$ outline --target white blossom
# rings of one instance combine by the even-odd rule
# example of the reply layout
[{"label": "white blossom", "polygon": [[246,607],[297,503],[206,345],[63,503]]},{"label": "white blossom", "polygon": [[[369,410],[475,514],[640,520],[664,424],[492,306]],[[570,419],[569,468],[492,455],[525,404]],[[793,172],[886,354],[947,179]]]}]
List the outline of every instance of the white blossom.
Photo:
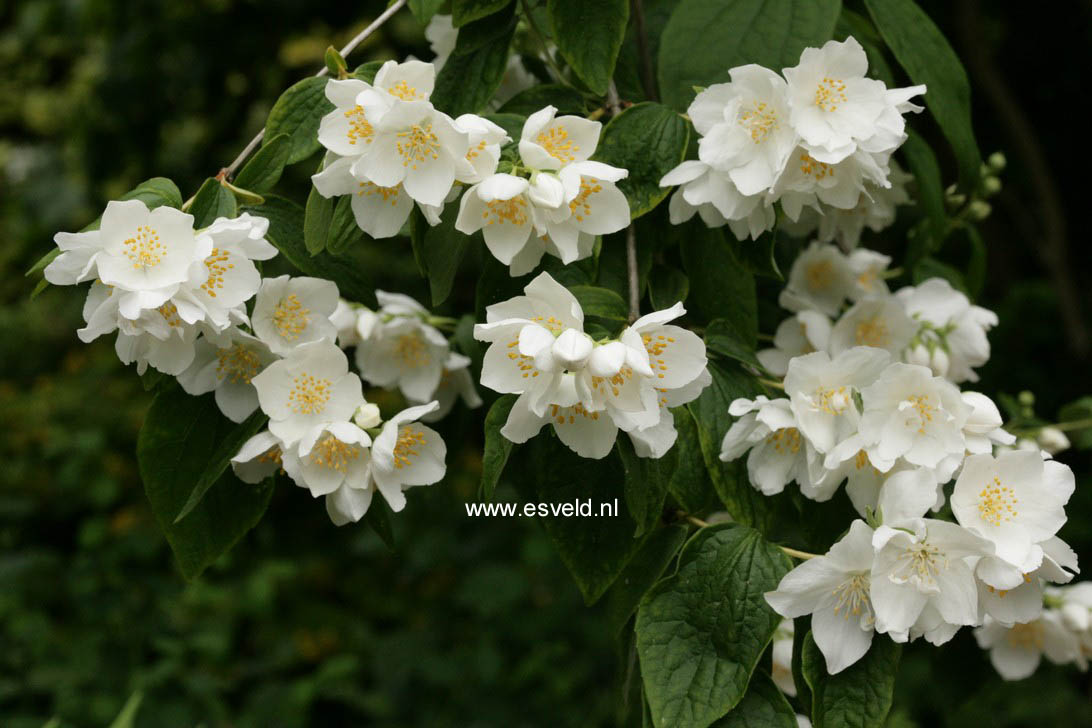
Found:
[{"label": "white blossom", "polygon": [[337,330],[330,319],[338,305],[339,298],[336,284],[324,279],[283,275],[275,278],[264,278],[258,291],[251,319],[251,324],[255,334],[276,354],[285,355],[300,345],[317,341],[335,342]]},{"label": "white blossom", "polygon": [[188,394],[199,395],[212,391],[220,411],[233,422],[242,422],[259,407],[256,391],[252,383],[253,378],[277,358],[261,340],[239,329],[230,329],[217,339],[202,338],[196,341],[193,361],[187,369],[178,375],[178,382]]},{"label": "white blossom", "polygon": [[830,317],[837,317],[854,284],[854,275],[845,255],[832,245],[812,242],[795,260],[791,268],[788,281],[779,298],[780,305],[791,311],[816,310]]},{"label": "white blossom", "polygon": [[361,311],[357,326],[360,342],[356,350],[356,362],[362,377],[374,386],[389,388],[398,387],[410,401],[423,402],[431,400],[439,385],[449,352],[448,340],[436,329],[424,321],[430,313],[410,296],[377,290],[376,294],[380,307],[377,312]]},{"label": "white blossom", "polygon": [[762,367],[775,376],[782,377],[787,373],[789,362],[795,357],[814,352],[827,350],[832,327],[830,319],[818,311],[805,310],[797,313],[781,322],[776,330],[773,341],[774,347],[757,351],[756,356]]},{"label": "white blossom", "polygon": [[810,441],[802,436],[788,399],[770,400],[760,394],[755,400],[737,399],[730,404],[729,414],[740,418],[729,428],[722,441],[720,459],[727,462],[736,459],[749,450],[747,464],[749,480],[753,486],[765,495],[774,495],[781,492],[787,484],[795,480],[803,491],[812,489],[821,469],[821,460]]},{"label": "white blossom", "polygon": [[966,295],[953,289],[949,282],[941,278],[932,278],[917,286],[908,286],[899,290],[896,295],[912,318],[927,326],[929,334],[936,339],[949,358],[946,377],[954,382],[977,381],[978,377],[972,369],[987,363],[990,353],[990,347],[986,332],[998,323],[996,314],[983,308],[972,305]]},{"label": "white blossom", "polygon": [[735,237],[741,240],[748,238],[757,239],[763,232],[772,229],[776,215],[769,196],[761,193],[750,195],[742,194],[726,173],[716,170],[700,160],[686,160],[665,175],[659,182],[660,187],[679,186],[669,202],[669,216],[671,224],[676,225],[688,221],[696,212],[708,227],[719,227],[727,224]]},{"label": "white blossom", "polygon": [[598,122],[575,116],[556,116],[557,107],[547,106],[528,117],[524,124],[518,146],[522,163],[535,170],[559,170],[572,163],[588,160],[596,150],[602,125]]},{"label": "white blossom", "polygon": [[446,446],[439,434],[417,421],[439,407],[435,401],[424,405],[414,406],[401,411],[383,424],[381,431],[373,442],[371,452],[371,475],[374,485],[395,512],[402,511],[406,502],[404,492],[407,488],[434,484],[442,479],[446,471]]},{"label": "white blossom", "polygon": [[901,303],[892,296],[862,298],[846,311],[832,328],[829,340],[829,352],[836,355],[854,346],[866,346],[885,350],[899,358],[916,333],[918,328],[906,313]]},{"label": "white blossom", "polygon": [[1037,619],[1029,623],[1006,626],[988,617],[983,625],[975,630],[975,636],[980,647],[990,651],[990,662],[1004,680],[1018,680],[1026,678],[1034,673],[1044,655],[1054,664],[1065,664],[1082,659],[1079,643],[1063,623],[1061,614],[1048,609]]}]

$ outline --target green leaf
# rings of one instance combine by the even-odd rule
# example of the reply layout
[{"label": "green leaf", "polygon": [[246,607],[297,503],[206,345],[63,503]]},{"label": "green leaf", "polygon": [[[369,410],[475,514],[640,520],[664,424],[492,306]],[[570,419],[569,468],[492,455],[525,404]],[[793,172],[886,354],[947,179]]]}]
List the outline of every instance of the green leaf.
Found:
[{"label": "green leaf", "polygon": [[[571,87],[559,84],[544,84],[533,86],[518,93],[501,106],[499,112],[517,114],[525,117],[549,105],[556,106],[559,115],[571,114],[584,115],[586,108],[584,100],[580,93]],[[518,134],[512,138],[518,140]]]},{"label": "green leaf", "polygon": [[915,84],[927,85],[924,102],[952,146],[959,168],[960,185],[966,193],[976,189],[982,161],[971,123],[970,85],[964,68],[946,39],[926,13],[913,0],[864,0],[877,28],[894,55]]},{"label": "green leaf", "polygon": [[653,306],[658,310],[669,308],[677,302],[685,302],[689,292],[689,279],[684,273],[676,268],[665,265],[653,266],[649,280],[649,292]]},{"label": "green leaf", "polygon": [[384,61],[368,61],[356,67],[352,74],[353,77],[371,84],[374,80],[377,73],[384,63]]},{"label": "green leaf", "polygon": [[482,455],[482,473],[479,489],[479,497],[485,501],[492,501],[496,486],[509,458],[513,444],[499,432],[506,423],[511,409],[517,398],[516,395],[509,394],[499,397],[490,407],[484,421],[484,447]]},{"label": "green leaf", "polygon": [[436,226],[430,226],[422,214],[415,210],[411,220],[411,236],[414,252],[423,274],[428,278],[433,306],[438,306],[447,300],[451,292],[461,261],[475,239],[480,239],[477,235],[469,236],[457,231],[454,227],[460,206],[452,204],[446,206],[442,214],[440,224]]},{"label": "green leaf", "polygon": [[365,516],[365,520],[373,529],[388,548],[393,550],[395,546],[395,541],[391,519],[391,511],[384,499],[374,498]]},{"label": "green leaf", "polygon": [[605,95],[611,80],[625,34],[629,16],[629,4],[627,0],[597,0],[593,3],[582,0],[548,0],[547,6],[553,37],[562,56],[593,92],[599,95]]},{"label": "green leaf", "polygon": [[1087,423],[1087,426],[1080,426],[1067,429],[1065,433],[1074,448],[1082,450],[1092,449],[1092,397],[1085,396],[1062,407],[1059,413],[1059,423],[1076,423],[1080,422]]},{"label": "green leaf", "polygon": [[333,215],[335,200],[321,195],[316,188],[311,187],[306,203],[303,227],[304,242],[307,252],[314,256],[325,249],[327,236]]},{"label": "green leaf", "polygon": [[944,193],[939,165],[931,148],[917,133],[910,131],[907,139],[901,149],[916,184],[916,197],[927,222],[925,227],[915,229],[909,246],[905,265],[912,268],[920,258],[937,250],[942,243],[948,227],[948,218],[945,210]]},{"label": "green leaf", "polygon": [[270,483],[255,486],[243,483],[227,471],[217,479],[182,523],[175,523],[174,519],[184,506],[206,469],[209,453],[215,452],[237,427],[220,414],[212,394],[193,397],[175,387],[159,392],[148,412],[138,438],[137,457],[142,480],[153,512],[173,551],[183,576],[188,580],[195,578],[226,551],[260,520],[268,504],[272,491]]},{"label": "green leaf", "polygon": [[775,588],[783,575],[791,569],[791,562],[779,548],[765,541],[757,531],[737,524],[723,524],[700,529],[681,551],[678,571],[655,586],[642,601],[638,609],[636,632],[641,671],[655,726],[706,728],[731,710],[742,700],[752,673],[781,619],[765,602],[764,593]]},{"label": "green leaf", "polygon": [[143,691],[136,691],[128,699],[120,712],[111,723],[109,728],[132,728],[133,725],[143,699]]},{"label": "green leaf", "polygon": [[507,67],[510,46],[516,25],[514,11],[510,8],[470,23],[460,29],[455,49],[438,74],[431,100],[436,107],[453,117],[466,113],[477,112],[485,108],[499,87]]},{"label": "green leaf", "polygon": [[659,86],[664,103],[678,110],[684,110],[695,96],[694,86],[703,87],[729,80],[728,69],[754,62],[780,73],[783,68],[797,65],[801,52],[808,47],[821,45],[832,37],[841,5],[840,0],[810,0],[806,3],[795,0],[682,0],[667,23],[660,42],[659,55]]},{"label": "green leaf", "polygon": [[604,598],[604,605],[608,622],[614,634],[620,634],[635,612],[642,597],[659,579],[686,539],[688,529],[679,523],[654,530],[617,579]]},{"label": "green leaf", "polygon": [[237,453],[247,441],[265,427],[269,418],[260,410],[256,410],[250,417],[233,427],[227,434],[206,457],[206,464],[195,484],[186,502],[174,520],[175,524],[181,522],[201,501],[210,487],[215,483],[228,468],[232,457]]},{"label": "green leaf", "polygon": [[629,170],[628,176],[616,184],[629,200],[631,218],[640,217],[657,206],[671,190],[658,184],[660,179],[684,159],[689,139],[689,126],[681,116],[665,106],[652,102],[644,102],[630,107],[611,120],[604,129],[594,159]]},{"label": "green leaf", "polygon": [[234,185],[258,193],[268,192],[277,184],[287,163],[291,147],[290,138],[287,134],[283,133],[269,140],[257,151],[243,167],[234,180]]},{"label": "green leaf", "polygon": [[590,506],[593,517],[569,517],[551,513],[539,519],[588,604],[596,602],[612,584],[644,541],[632,537],[635,524],[623,509],[614,511],[614,516],[599,516],[601,505],[608,504],[615,509],[621,504],[623,475],[621,464],[613,452],[598,461],[581,458],[563,445],[549,427],[517,451],[524,458],[520,463],[521,477],[513,480],[525,501],[557,506],[579,503]]},{"label": "green leaf", "polygon": [[661,519],[669,480],[674,470],[677,454],[673,447],[660,458],[638,457],[628,437],[619,436],[616,445],[625,473],[624,492],[627,509],[637,524],[634,536],[639,536],[654,529]]},{"label": "green leaf", "polygon": [[183,203],[181,194],[177,186],[172,180],[162,177],[155,177],[142,182],[128,192],[121,196],[120,200],[141,200],[151,209],[161,206],[168,206],[180,209]]},{"label": "green leaf", "polygon": [[795,712],[779,689],[768,675],[757,670],[752,677],[746,693],[741,701],[725,716],[714,723],[712,728],[798,728]]},{"label": "green leaf", "polygon": [[570,292],[576,297],[586,316],[595,316],[616,321],[625,321],[628,316],[628,306],[621,296],[612,290],[600,287],[583,285],[569,287]]},{"label": "green leaf", "polygon": [[832,677],[827,673],[825,661],[810,632],[805,639],[801,659],[802,672],[812,694],[812,721],[815,728],[882,728],[891,707],[896,675],[902,647],[883,635],[876,635],[868,652],[857,662]]},{"label": "green leaf", "polygon": [[427,25],[434,15],[440,11],[444,4],[445,0],[409,0],[408,5],[411,12],[416,18],[421,25]]},{"label": "green leaf", "polygon": [[[527,118],[521,114],[507,113],[494,113],[482,114],[483,117],[501,127],[511,139],[518,141],[521,135],[522,128]],[[514,145],[514,142],[510,142],[509,145]]]},{"label": "green leaf", "polygon": [[452,0],[452,19],[454,27],[459,28],[471,22],[496,13],[510,4],[513,0]]},{"label": "green leaf", "polygon": [[754,348],[757,343],[757,302],[754,276],[736,255],[734,247],[728,243],[720,229],[708,229],[702,224],[691,221],[682,232],[681,252],[684,267],[689,277],[690,293],[688,300],[691,313],[708,321],[719,318],[729,322],[744,343]]},{"label": "green leaf", "polygon": [[347,259],[334,256],[324,252],[312,256],[307,250],[304,243],[304,211],[298,204],[285,198],[268,194],[263,205],[244,208],[248,212],[265,217],[270,220],[268,239],[296,269],[305,275],[327,279],[337,283],[341,297],[372,307],[377,305],[374,285],[361,266]]},{"label": "green leaf", "polygon": [[619,55],[614,75],[614,79],[620,98],[635,102],[657,100],[655,64],[664,27],[677,4],[677,0],[641,0],[644,18],[644,35],[652,67],[651,71],[653,88],[653,96],[649,96],[642,76],[644,63],[638,38],[636,17],[631,18]]},{"label": "green leaf", "polygon": [[325,95],[326,78],[308,77],[289,87],[276,101],[267,119],[263,145],[271,144],[279,135],[286,134],[289,139],[288,164],[293,164],[307,158],[319,150],[318,129],[321,118],[335,108]]},{"label": "green leaf", "polygon": [[367,235],[360,229],[351,206],[352,200],[351,195],[337,197],[331,219],[326,241],[326,250],[333,255],[342,255],[351,248],[362,243],[367,239]]},{"label": "green leaf", "polygon": [[673,408],[672,413],[677,434],[676,443],[674,447],[677,451],[677,465],[668,484],[669,493],[688,513],[699,513],[710,508],[717,498],[708,471],[705,466],[697,423],[687,406]]},{"label": "green leaf", "polygon": [[912,279],[915,286],[931,278],[944,278],[957,290],[968,293],[968,287],[963,275],[959,270],[949,264],[932,257],[925,257],[920,260],[912,270]]},{"label": "green leaf", "polygon": [[209,226],[219,217],[235,218],[237,214],[237,204],[234,194],[217,180],[213,178],[207,178],[196,194],[188,211],[194,218],[194,227],[198,229]]},{"label": "green leaf", "polygon": [[762,370],[763,368],[756,357],[754,347],[747,344],[731,322],[725,319],[715,319],[707,325],[705,332],[705,341],[708,349],[716,353],[736,360]]}]

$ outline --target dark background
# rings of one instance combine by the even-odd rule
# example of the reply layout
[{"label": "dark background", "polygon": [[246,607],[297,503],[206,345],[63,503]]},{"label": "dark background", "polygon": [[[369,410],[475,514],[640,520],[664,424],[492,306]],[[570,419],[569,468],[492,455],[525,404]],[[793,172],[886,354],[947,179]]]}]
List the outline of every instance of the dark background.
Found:
[{"label": "dark background", "polygon": [[[262,524],[195,584],[184,584],[151,515],[136,471],[133,444],[149,399],[136,376],[117,362],[109,336],[85,347],[75,338],[83,292],[52,288],[33,301],[24,271],[50,248],[55,231],[80,229],[111,200],[149,176],[169,176],[188,197],[256,133],[281,89],[318,68],[326,45],[343,43],[379,12],[379,3],[218,0],[195,2],[22,0],[0,4],[0,514],[0,726],[37,728],[56,715],[60,726],[106,726],[134,691],[145,694],[137,726],[385,726],[607,726],[616,720],[622,671],[601,611],[586,608],[542,532],[531,520],[467,520],[461,502],[473,498],[480,466],[476,436],[450,443],[449,476],[441,486],[421,490],[395,524],[399,546],[391,553],[364,526],[335,529],[303,490],[280,487]],[[1089,392],[1088,131],[1086,114],[1092,2],[1027,3],[923,2],[956,47],[972,78],[976,126],[983,153],[1004,150],[1010,162],[991,218],[981,225],[989,256],[983,304],[1002,317],[979,388],[987,393],[1034,391],[1040,415],[1053,420],[1059,406]],[[893,725],[1092,726],[1089,680],[1072,668],[1045,667],[1022,684],[1002,684],[966,629],[941,650],[917,643],[904,653]],[[404,11],[351,58],[352,62],[430,54],[415,20]],[[1086,560],[1092,558],[1092,464],[1086,454],[1066,453],[1080,484],[1063,534]],[[383,287],[421,293],[407,242],[394,240]],[[925,115],[911,122],[931,140],[940,138]],[[938,141],[946,181],[955,177],[947,151]],[[300,164],[289,183],[304,189],[307,171]],[[472,300],[472,289],[456,291],[456,301]]]}]

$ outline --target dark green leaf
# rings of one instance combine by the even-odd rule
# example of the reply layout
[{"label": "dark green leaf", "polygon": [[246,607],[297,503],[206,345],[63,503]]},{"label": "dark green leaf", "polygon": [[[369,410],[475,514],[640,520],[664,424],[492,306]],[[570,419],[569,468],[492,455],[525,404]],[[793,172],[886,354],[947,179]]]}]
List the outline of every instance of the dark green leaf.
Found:
[{"label": "dark green leaf", "polygon": [[734,523],[702,528],[681,551],[678,572],[660,582],[643,599],[638,610],[636,630],[642,677],[655,726],[705,728],[734,708],[743,697],[752,673],[781,619],[765,602],[764,593],[775,588],[782,576],[790,570],[792,564],[779,548],[765,541],[757,531]]},{"label": "dark green leaf", "polygon": [[192,398],[176,386],[159,393],[148,412],[138,438],[137,455],[141,476],[153,512],[170,545],[184,577],[192,580],[227,550],[260,520],[268,504],[272,490],[271,481],[257,486],[243,483],[227,471],[214,482],[197,505],[181,523],[173,523],[207,468],[209,453],[214,453],[238,426],[221,416],[212,394]]},{"label": "dark green leaf", "polygon": [[689,126],[681,116],[661,104],[646,102],[632,106],[610,121],[604,129],[594,159],[629,170],[628,176],[616,184],[629,200],[631,217],[636,218],[650,211],[666,197],[670,189],[659,185],[660,179],[684,159],[689,138]]},{"label": "dark green leaf", "polygon": [[661,519],[669,481],[674,470],[677,454],[673,447],[660,458],[638,457],[628,437],[620,436],[616,445],[625,473],[624,492],[627,509],[637,524],[634,536],[636,537],[654,529]]},{"label": "dark green leaf", "polygon": [[318,128],[322,117],[334,108],[325,95],[326,78],[310,77],[298,82],[285,90],[275,103],[267,119],[263,144],[269,144],[281,134],[287,134],[289,138],[288,164],[293,164],[309,157],[319,149]]},{"label": "dark green leaf", "polygon": [[1092,449],[1092,397],[1085,396],[1062,407],[1059,413],[1059,422],[1066,423],[1084,423],[1084,426],[1072,426],[1064,432],[1075,449]]},{"label": "dark green leaf", "polygon": [[466,113],[478,112],[486,107],[500,85],[507,67],[510,45],[516,25],[515,13],[510,8],[471,23],[460,29],[455,48],[438,75],[431,100],[436,107],[454,117]]},{"label": "dark green leaf", "polygon": [[705,341],[708,349],[718,354],[732,358],[761,370],[763,368],[756,358],[754,348],[746,343],[730,321],[723,319],[715,319],[707,325],[705,332]]},{"label": "dark green leaf", "polygon": [[484,447],[482,457],[482,474],[479,489],[479,497],[485,501],[491,501],[499,479],[506,465],[514,443],[503,436],[500,431],[506,423],[512,407],[516,399],[516,395],[508,394],[500,397],[492,404],[485,418],[484,427]]},{"label": "dark green leaf", "polygon": [[665,265],[654,266],[650,274],[649,283],[649,291],[652,303],[655,309],[660,310],[669,308],[677,302],[685,302],[689,291],[689,280],[683,272],[673,267]]},{"label": "dark green leaf", "polygon": [[303,232],[305,248],[310,255],[316,255],[325,250],[327,239],[334,210],[335,200],[321,195],[316,188],[312,187],[307,198],[305,210]]},{"label": "dark green leaf", "polygon": [[376,306],[375,286],[360,265],[346,259],[337,257],[324,252],[311,256],[304,245],[304,211],[296,202],[274,195],[267,195],[264,205],[245,208],[248,212],[265,217],[271,221],[268,238],[292,265],[305,275],[328,279],[337,283],[341,297],[372,307]]},{"label": "dark green leaf", "polygon": [[753,348],[757,343],[757,307],[754,276],[742,263],[720,229],[708,229],[702,224],[691,221],[683,232],[681,251],[684,267],[689,277],[691,295],[688,300],[691,313],[708,321],[719,318],[729,322],[744,343]]},{"label": "dark green leaf", "polygon": [[333,255],[342,255],[348,250],[364,241],[367,237],[357,224],[351,205],[352,201],[351,195],[337,197],[331,219],[326,241],[326,250]]},{"label": "dark green leaf", "polygon": [[[500,107],[499,112],[518,114],[525,117],[549,105],[556,106],[559,115],[571,114],[584,115],[586,107],[582,96],[575,89],[561,84],[544,84],[531,87],[517,94]],[[518,133],[512,139],[519,139]]]},{"label": "dark green leaf", "polygon": [[514,113],[505,112],[503,113],[490,113],[481,115],[486,119],[496,124],[502,128],[512,140],[518,141],[520,139],[522,128],[526,120],[525,116]]},{"label": "dark green leaf", "polygon": [[282,133],[271,139],[260,148],[244,166],[234,180],[234,185],[258,193],[266,192],[272,189],[278,182],[287,163],[291,147],[290,137],[286,134]]},{"label": "dark green leaf", "polygon": [[365,516],[365,520],[373,529],[388,548],[394,549],[395,542],[391,519],[391,511],[384,499],[374,498]]},{"label": "dark green leaf", "polygon": [[644,71],[644,62],[641,56],[641,47],[638,41],[636,16],[631,7],[631,18],[623,44],[618,57],[614,78],[620,98],[635,102],[657,100],[656,77],[655,66],[663,30],[677,4],[677,0],[641,0],[644,18],[644,34],[651,65],[653,96],[649,96],[645,86]]},{"label": "dark green leaf", "polygon": [[232,457],[237,453],[247,441],[265,427],[269,417],[258,409],[243,422],[236,425],[217,444],[215,449],[205,455],[206,464],[186,502],[174,520],[175,524],[181,522],[201,501],[210,487],[215,483],[228,468]]},{"label": "dark green leaf", "polygon": [[374,80],[375,76],[384,63],[384,61],[368,61],[356,67],[352,74],[353,77],[371,84]]},{"label": "dark green leaf", "polygon": [[217,180],[213,178],[207,178],[196,194],[188,211],[194,216],[194,228],[203,228],[209,226],[219,217],[235,218],[237,214],[237,205],[234,194]]},{"label": "dark green leaf", "polygon": [[628,307],[622,297],[610,289],[585,285],[571,286],[570,291],[578,300],[586,316],[593,316],[618,321],[625,321],[628,315]]},{"label": "dark green leaf", "polygon": [[629,14],[629,4],[627,0],[597,0],[593,3],[582,0],[548,0],[547,6],[553,37],[560,53],[580,78],[596,94],[605,95],[612,77],[619,52],[625,35]]},{"label": "dark green leaf", "polygon": [[915,230],[913,239],[911,240],[905,264],[912,268],[923,256],[938,250],[947,232],[948,220],[945,208],[943,188],[940,169],[933,151],[919,135],[911,131],[902,149],[916,186],[916,197],[927,222],[925,226]]},{"label": "dark green leaf", "polygon": [[912,271],[913,284],[917,285],[930,278],[944,278],[957,290],[967,293],[968,289],[966,282],[962,273],[951,265],[932,257],[925,257],[919,261]]},{"label": "dark green leaf", "polygon": [[831,38],[841,5],[840,0],[811,0],[805,3],[794,0],[682,0],[665,26],[659,49],[659,70],[660,92],[664,102],[676,110],[684,110],[693,98],[695,86],[704,87],[729,80],[728,69],[754,62],[776,71],[797,65],[801,52],[808,47],[821,45]]},{"label": "dark green leaf", "polygon": [[688,531],[684,525],[678,524],[654,530],[620,575],[603,600],[608,621],[614,634],[621,633],[636,610],[641,598],[661,576],[686,539]]},{"label": "dark green leaf", "polygon": [[698,427],[688,407],[683,406],[672,409],[677,438],[674,448],[678,451],[676,468],[668,484],[669,492],[682,508],[691,513],[700,513],[710,508],[717,498],[703,457]]},{"label": "dark green leaf", "polygon": [[427,25],[434,15],[439,12],[444,4],[445,0],[409,0],[408,5],[411,12],[422,26]]},{"label": "dark green leaf", "polygon": [[174,182],[169,179],[161,177],[155,177],[142,182],[130,191],[121,196],[120,200],[130,200],[137,199],[143,201],[151,209],[161,206],[168,206],[180,209],[183,203],[181,194]]},{"label": "dark green leaf", "polygon": [[471,22],[495,13],[506,7],[513,0],[452,0],[452,18],[454,27],[459,28]]},{"label": "dark green leaf", "polygon": [[440,306],[450,295],[459,266],[465,254],[475,239],[481,239],[477,235],[469,236],[455,230],[454,225],[458,214],[459,206],[455,204],[446,206],[442,214],[440,224],[434,227],[429,225],[422,215],[416,212],[412,217],[411,236],[414,252],[422,273],[428,277],[433,306]]},{"label": "dark green leaf", "polygon": [[746,693],[741,701],[725,716],[713,724],[711,728],[797,728],[796,715],[792,707],[770,677],[761,671],[756,671],[752,677]]},{"label": "dark green leaf", "polygon": [[927,85],[924,102],[952,146],[959,168],[960,185],[966,193],[976,189],[982,161],[971,123],[970,85],[965,71],[956,54],[932,20],[913,0],[864,0],[877,28],[894,55],[915,84]]},{"label": "dark green leaf", "polygon": [[814,728],[882,728],[891,707],[896,675],[902,647],[883,635],[875,635],[868,653],[857,662],[832,677],[827,673],[825,661],[810,632],[804,640],[801,662],[803,675],[812,693],[812,720]]}]

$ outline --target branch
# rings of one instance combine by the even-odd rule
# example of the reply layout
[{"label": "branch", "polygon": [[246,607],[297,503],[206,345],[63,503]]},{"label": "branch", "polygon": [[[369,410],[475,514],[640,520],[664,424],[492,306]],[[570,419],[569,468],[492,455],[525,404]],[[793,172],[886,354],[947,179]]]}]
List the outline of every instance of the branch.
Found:
[{"label": "branch", "polygon": [[[384,24],[391,17],[406,4],[407,0],[396,0],[369,25],[349,41],[339,52],[342,57],[349,55],[353,50]],[[264,136],[264,127],[246,146],[234,160],[226,167],[222,168],[216,177],[222,181],[230,180],[238,169],[247,158],[260,144]],[[325,65],[313,76],[322,78],[328,74],[328,69]]]},{"label": "branch", "polygon": [[631,5],[638,53],[640,60],[640,73],[643,87],[647,98],[653,101],[659,101],[653,70],[653,66],[648,43],[642,0],[632,0]]},{"label": "branch", "polygon": [[639,282],[639,273],[637,259],[635,225],[632,221],[626,231],[626,243],[629,301],[629,322],[633,323],[639,316],[639,301],[640,297]]}]

